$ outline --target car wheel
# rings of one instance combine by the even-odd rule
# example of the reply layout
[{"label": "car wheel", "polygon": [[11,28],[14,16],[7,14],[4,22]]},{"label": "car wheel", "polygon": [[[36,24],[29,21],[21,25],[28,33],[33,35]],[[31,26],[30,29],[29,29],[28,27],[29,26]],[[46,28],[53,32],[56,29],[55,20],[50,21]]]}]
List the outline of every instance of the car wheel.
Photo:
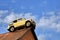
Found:
[{"label": "car wheel", "polygon": [[31,26],[34,28],[32,29],[35,29],[35,25]]},{"label": "car wheel", "polygon": [[16,31],[14,30],[16,29],[12,26],[13,27],[10,27],[9,31],[12,32]]},{"label": "car wheel", "polygon": [[26,27],[27,28],[31,26],[31,22],[30,21],[26,21],[25,25]]}]

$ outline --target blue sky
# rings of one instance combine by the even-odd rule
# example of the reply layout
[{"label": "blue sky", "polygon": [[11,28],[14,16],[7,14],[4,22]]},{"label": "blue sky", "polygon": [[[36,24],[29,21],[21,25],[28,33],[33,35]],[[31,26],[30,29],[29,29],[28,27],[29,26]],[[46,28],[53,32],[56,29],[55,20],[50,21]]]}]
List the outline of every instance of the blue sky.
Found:
[{"label": "blue sky", "polygon": [[22,18],[20,17],[26,18],[30,18],[34,19],[36,23],[36,27],[35,32],[38,38],[38,40],[60,40],[60,0],[0,0],[0,34],[8,32],[6,28],[7,28],[8,24],[13,20],[17,18]]}]

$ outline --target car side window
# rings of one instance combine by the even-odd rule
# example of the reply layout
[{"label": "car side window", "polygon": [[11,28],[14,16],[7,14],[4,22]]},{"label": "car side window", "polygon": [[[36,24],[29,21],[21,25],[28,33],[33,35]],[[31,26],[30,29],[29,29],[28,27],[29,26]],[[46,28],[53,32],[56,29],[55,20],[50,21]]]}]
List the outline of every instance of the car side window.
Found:
[{"label": "car side window", "polygon": [[23,19],[21,18],[19,19],[17,20],[20,21]]},{"label": "car side window", "polygon": [[22,20],[22,18],[21,18],[17,20]]},{"label": "car side window", "polygon": [[17,21],[18,20],[14,20],[13,23],[16,23]]},{"label": "car side window", "polygon": [[20,21],[22,20],[18,20],[18,22]]}]

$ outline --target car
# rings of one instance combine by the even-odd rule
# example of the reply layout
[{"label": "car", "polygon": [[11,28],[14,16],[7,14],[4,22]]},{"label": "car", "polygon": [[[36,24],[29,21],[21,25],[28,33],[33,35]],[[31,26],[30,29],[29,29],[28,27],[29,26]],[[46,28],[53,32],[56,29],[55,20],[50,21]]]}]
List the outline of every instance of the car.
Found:
[{"label": "car", "polygon": [[11,32],[13,32],[17,30],[18,28],[19,30],[23,28],[27,28],[31,27],[31,28],[35,29],[36,24],[35,21],[34,21],[31,19],[30,19],[21,18],[17,19],[13,21],[8,25],[7,30]]}]

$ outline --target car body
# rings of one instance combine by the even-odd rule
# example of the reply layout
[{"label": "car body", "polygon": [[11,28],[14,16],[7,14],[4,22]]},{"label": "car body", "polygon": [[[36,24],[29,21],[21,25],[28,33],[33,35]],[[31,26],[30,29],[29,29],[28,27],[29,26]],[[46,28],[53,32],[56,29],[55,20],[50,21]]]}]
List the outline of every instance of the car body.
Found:
[{"label": "car body", "polygon": [[8,30],[8,31],[12,32],[16,30],[17,29],[19,29],[31,27],[35,29],[36,23],[31,19],[26,20],[25,18],[19,18],[21,19],[17,19],[13,21],[9,24],[7,28]]}]

